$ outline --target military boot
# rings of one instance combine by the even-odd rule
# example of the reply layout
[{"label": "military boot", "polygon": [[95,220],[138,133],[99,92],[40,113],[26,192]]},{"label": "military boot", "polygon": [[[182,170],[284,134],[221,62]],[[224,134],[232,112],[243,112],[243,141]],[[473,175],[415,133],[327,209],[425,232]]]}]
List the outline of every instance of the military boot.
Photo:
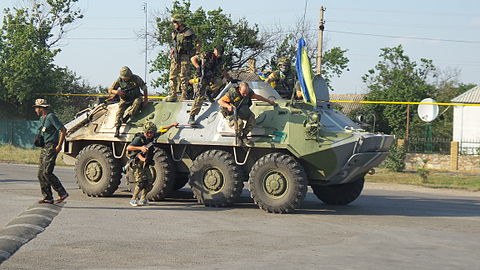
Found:
[{"label": "military boot", "polygon": [[119,137],[120,130],[120,126],[117,126],[116,129],[114,136],[115,137]]},{"label": "military boot", "polygon": [[190,115],[188,122],[188,125],[194,125],[196,123],[195,118],[195,116],[194,115]]},{"label": "military boot", "polygon": [[245,137],[242,137],[242,142],[245,146],[250,147],[254,147],[254,142],[251,140]]}]

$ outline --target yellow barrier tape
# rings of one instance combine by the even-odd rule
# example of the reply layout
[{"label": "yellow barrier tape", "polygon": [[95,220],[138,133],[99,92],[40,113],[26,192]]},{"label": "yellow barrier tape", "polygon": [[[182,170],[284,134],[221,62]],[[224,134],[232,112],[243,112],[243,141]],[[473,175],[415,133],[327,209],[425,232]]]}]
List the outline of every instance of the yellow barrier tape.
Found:
[{"label": "yellow barrier tape", "polygon": [[[89,97],[87,96],[96,97],[109,97],[114,95],[102,94],[70,94],[52,93],[40,93],[41,95],[54,96],[82,96]],[[152,99],[164,99],[167,97],[162,97],[150,96],[147,98]]]},{"label": "yellow barrier tape", "polygon": [[406,105],[408,104],[413,105],[417,105],[421,104],[430,105],[451,106],[480,106],[480,104],[459,103],[432,103],[412,102],[397,102],[391,101],[393,102],[385,101],[336,101],[330,100],[330,102],[335,103],[354,103],[375,104],[387,104]]},{"label": "yellow barrier tape", "polygon": [[[409,104],[412,105],[416,105],[423,104],[428,105],[451,106],[480,106],[480,104],[460,103],[431,103],[411,102],[407,102],[385,101],[349,101],[335,100],[331,100],[328,102],[337,103],[351,103],[374,104],[386,104],[405,105]],[[39,93],[42,95],[47,95],[56,96],[54,95],[63,96],[88,96],[105,97],[109,97],[114,95],[96,94],[72,94],[50,93]],[[150,96],[147,98],[152,99],[164,99],[168,97],[166,97]]]}]

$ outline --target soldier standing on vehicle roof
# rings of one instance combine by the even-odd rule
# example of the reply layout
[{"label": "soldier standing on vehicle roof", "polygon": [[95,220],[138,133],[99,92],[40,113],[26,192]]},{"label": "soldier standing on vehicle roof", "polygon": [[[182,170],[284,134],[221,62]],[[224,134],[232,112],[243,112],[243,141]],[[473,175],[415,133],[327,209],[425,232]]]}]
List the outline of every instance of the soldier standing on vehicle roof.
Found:
[{"label": "soldier standing on vehicle roof", "polygon": [[[36,114],[40,117],[41,127],[40,125],[39,133],[43,138],[40,143],[36,141],[36,146],[42,147],[39,163],[38,177],[43,197],[38,203],[46,203],[50,204],[54,203],[51,187],[59,194],[56,202],[63,202],[69,195],[58,178],[53,173],[57,156],[62,147],[67,130],[54,113],[48,110],[50,106],[45,99],[37,99],[34,106]],[[60,130],[60,137],[58,133]]]},{"label": "soldier standing on vehicle roof", "polygon": [[[253,128],[256,122],[254,113],[249,109],[252,104],[252,99],[257,99],[268,103],[271,105],[276,105],[276,102],[254,93],[254,92],[246,82],[240,82],[238,87],[231,88],[222,98],[217,101],[222,108],[222,113],[226,118],[230,127],[236,127],[236,136],[240,137],[242,143],[247,146],[251,147],[255,145],[252,141],[247,139],[247,135]],[[234,109],[237,113],[237,119],[235,119]],[[243,128],[243,123],[245,120],[245,125]]]},{"label": "soldier standing on vehicle roof", "polygon": [[277,91],[282,98],[286,99],[290,99],[292,95],[292,91],[296,91],[297,97],[301,97],[300,85],[296,83],[296,76],[295,72],[291,70],[291,64],[288,58],[284,57],[280,57],[277,62],[277,67],[278,65],[279,70],[275,71],[269,75],[266,81],[268,83]]},{"label": "soldier standing on vehicle roof", "polygon": [[[116,129],[114,137],[118,137],[120,129],[122,122],[124,123],[128,121],[132,115],[134,115],[140,108],[142,101],[140,89],[143,91],[143,104],[146,105],[148,101],[148,96],[147,87],[144,81],[138,75],[132,74],[132,72],[127,66],[121,67],[119,79],[118,77],[107,91],[111,94],[118,95],[120,98],[119,107],[116,116],[115,125]],[[124,117],[125,110],[126,112]]]},{"label": "soldier standing on vehicle roof", "polygon": [[130,144],[127,146],[126,150],[129,151],[128,155],[134,161],[130,164],[133,173],[135,184],[131,201],[130,200],[130,205],[134,206],[143,205],[148,205],[148,201],[146,198],[146,194],[152,189],[152,185],[154,181],[153,177],[150,172],[149,164],[145,164],[146,160],[146,154],[149,149],[145,146],[150,143],[173,127],[177,127],[179,123],[174,123],[168,126],[161,128],[159,132],[157,132],[157,126],[152,122],[147,122],[144,126],[144,132],[137,134]]},{"label": "soldier standing on vehicle roof", "polygon": [[[224,63],[222,58],[224,47],[218,44],[212,51],[208,51],[199,55],[194,55],[191,59],[192,64],[195,66],[197,75],[200,81],[196,84],[194,93],[194,102],[191,109],[188,124],[191,125],[195,124],[195,117],[200,111],[204,99],[208,96],[211,101],[212,101],[211,95],[217,96],[216,95],[223,85],[223,78],[230,82],[232,79],[224,67]],[[209,90],[206,90],[208,86]]]},{"label": "soldier standing on vehicle roof", "polygon": [[188,87],[188,82],[190,78],[190,58],[194,55],[198,49],[199,45],[198,41],[193,31],[185,25],[185,19],[183,15],[179,14],[174,14],[171,19],[174,29],[172,36],[173,47],[170,53],[171,62],[169,78],[170,94],[166,101],[172,102],[177,100],[177,92],[181,92],[180,100],[186,99]]}]

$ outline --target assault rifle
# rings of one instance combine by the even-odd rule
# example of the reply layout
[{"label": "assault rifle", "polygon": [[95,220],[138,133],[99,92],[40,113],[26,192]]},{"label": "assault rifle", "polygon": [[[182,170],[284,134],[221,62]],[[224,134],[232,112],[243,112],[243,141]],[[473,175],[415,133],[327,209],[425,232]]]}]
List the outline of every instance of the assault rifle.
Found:
[{"label": "assault rifle", "polygon": [[148,148],[147,152],[143,153],[139,153],[145,158],[145,161],[143,165],[143,168],[147,168],[145,167],[152,165],[153,167],[154,163],[153,157],[154,155],[154,143],[153,141],[144,146]]}]

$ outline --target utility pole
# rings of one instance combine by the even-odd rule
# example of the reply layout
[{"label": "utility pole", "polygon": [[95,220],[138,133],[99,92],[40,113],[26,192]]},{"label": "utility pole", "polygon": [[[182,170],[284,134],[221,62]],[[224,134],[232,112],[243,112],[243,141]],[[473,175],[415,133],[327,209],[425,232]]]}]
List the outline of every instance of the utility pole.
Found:
[{"label": "utility pole", "polygon": [[148,15],[147,8],[147,2],[144,2],[143,8],[145,15],[145,69],[144,73],[145,71],[144,77],[146,85],[147,83],[147,75],[148,63],[148,59],[147,52],[148,54],[147,37],[148,37],[147,32]]},{"label": "utility pole", "polygon": [[324,21],[324,14],[325,8],[322,6],[320,9],[320,21],[318,31],[318,35],[317,54],[317,60],[316,71],[316,75],[320,75],[321,73],[322,57],[323,45],[323,41]]}]

